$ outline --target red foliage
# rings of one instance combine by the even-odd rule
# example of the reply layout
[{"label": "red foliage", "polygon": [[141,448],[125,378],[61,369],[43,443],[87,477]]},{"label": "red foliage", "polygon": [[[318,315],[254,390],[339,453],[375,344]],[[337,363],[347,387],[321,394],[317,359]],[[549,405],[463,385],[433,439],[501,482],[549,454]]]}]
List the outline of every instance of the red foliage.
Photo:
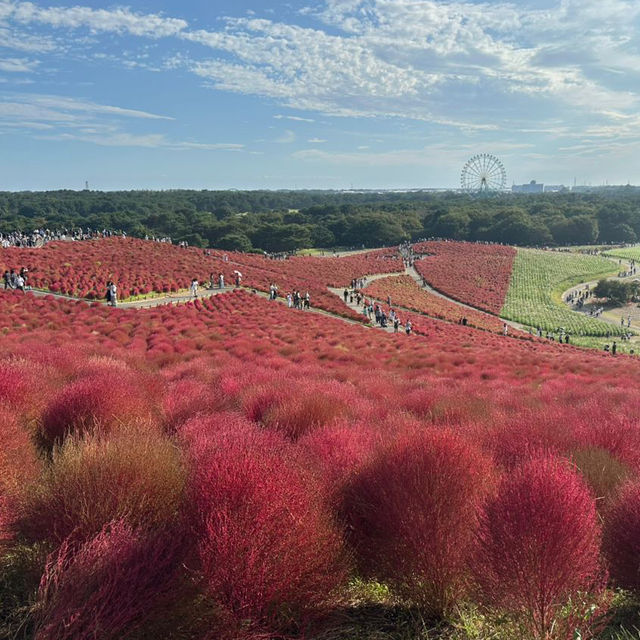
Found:
[{"label": "red foliage", "polygon": [[581,592],[598,593],[604,583],[599,554],[601,535],[593,498],[579,475],[564,461],[548,457],[531,460],[505,477],[497,495],[486,507],[480,532],[480,551],[477,558],[476,569],[481,598],[488,603],[519,616],[533,638],[573,637],[573,629],[564,629],[561,608]]},{"label": "red foliage", "polygon": [[43,414],[40,435],[41,444],[48,449],[61,442],[69,434],[99,433],[106,434],[120,426],[135,425],[142,427],[154,424],[155,412],[152,399],[148,394],[149,389],[141,388],[139,379],[131,375],[95,372],[94,374],[77,380],[66,386],[51,399]]},{"label": "red foliage", "polygon": [[332,502],[335,501],[347,482],[374,456],[384,441],[384,436],[380,429],[362,422],[340,421],[339,422],[316,429],[302,437],[298,442],[299,447],[305,457],[309,457],[310,463],[318,469],[320,477]]},{"label": "red foliage", "polygon": [[46,541],[55,545],[70,537],[85,542],[111,520],[125,518],[137,528],[151,528],[173,522],[182,506],[185,478],[185,470],[180,453],[171,441],[152,433],[139,433],[129,429],[104,438],[96,436],[68,437],[62,447],[54,449],[51,462],[37,482],[28,488],[22,497],[15,527],[19,534],[29,541]]},{"label": "red foliage", "polygon": [[0,449],[0,543],[5,542],[11,538],[20,498],[26,486],[35,480],[40,471],[41,464],[37,456],[35,447],[31,440],[31,435],[12,412],[4,407],[0,407],[0,441],[2,445]]},{"label": "red foliage", "polygon": [[467,320],[467,324],[472,327],[483,329],[497,333],[502,333],[503,323],[500,319],[488,314],[461,306],[419,287],[411,276],[404,275],[375,280],[365,288],[364,293],[378,299],[387,300],[390,296],[392,308],[401,307],[451,322],[459,323],[464,316]]},{"label": "red foliage", "polygon": [[425,259],[415,261],[415,267],[419,274],[423,277],[436,289],[455,299],[498,315],[501,311],[507,292],[516,251],[513,247],[459,242],[446,241],[444,242],[427,242],[414,245],[415,252],[429,254]]},{"label": "red foliage", "polygon": [[29,267],[29,285],[58,293],[91,299],[104,299],[108,280],[113,280],[119,285],[118,299],[155,292],[159,294],[187,289],[193,277],[202,283],[209,282],[212,274],[215,280],[221,272],[227,283],[232,284],[235,270],[242,271],[242,285],[267,292],[271,283],[278,284],[282,296],[293,289],[310,292],[312,305],[361,321],[363,316],[354,313],[327,290],[327,286],[346,286],[353,279],[369,274],[400,271],[400,261],[393,251],[375,251],[342,258],[299,257],[275,261],[260,255],[212,250],[206,256],[202,250],[194,248],[184,249],[174,245],[130,238],[111,237],[78,242],[52,242],[39,249],[8,248],[0,250],[0,269]]},{"label": "red foliage", "polygon": [[619,586],[638,592],[640,588],[640,481],[626,483],[618,493],[615,500],[605,514],[604,540],[603,548],[608,561],[612,578]]},{"label": "red foliage", "polygon": [[116,640],[148,623],[159,610],[173,601],[182,580],[181,561],[184,550],[179,533],[175,530],[162,528],[153,531],[133,529],[125,520],[117,520],[107,524],[94,538],[79,546],[66,542],[50,557],[40,585],[35,640],[87,640],[96,638]]},{"label": "red foliage", "polygon": [[468,562],[473,552],[478,511],[491,483],[491,468],[485,458],[473,447],[451,432],[438,430],[428,430],[404,435],[362,471],[346,489],[343,513],[348,522],[361,567],[368,574],[392,583],[402,593],[419,602],[433,615],[439,616],[449,610],[464,594],[467,586]]},{"label": "red foliage", "polygon": [[213,432],[200,423],[193,434],[193,425],[184,425],[189,437],[193,474],[190,493],[193,525],[198,539],[199,555],[204,584],[218,614],[218,624],[211,629],[211,638],[250,638],[299,629],[330,602],[333,591],[343,583],[346,568],[341,550],[341,541],[324,509],[322,498],[310,482],[310,478],[292,458],[287,445],[273,434],[260,433],[253,427]]}]

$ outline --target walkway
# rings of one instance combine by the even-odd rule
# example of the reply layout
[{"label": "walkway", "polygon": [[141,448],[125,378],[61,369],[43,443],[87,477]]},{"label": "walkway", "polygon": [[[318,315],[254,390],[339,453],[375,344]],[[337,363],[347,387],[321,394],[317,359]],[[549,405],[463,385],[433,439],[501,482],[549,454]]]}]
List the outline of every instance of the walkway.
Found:
[{"label": "walkway", "polygon": [[[632,325],[628,328],[632,331],[640,331],[640,307],[634,303],[629,303],[624,306],[606,309],[597,319],[601,320],[617,327],[621,327],[621,319],[625,320],[624,327],[627,328],[627,320],[630,315]],[[562,301],[573,311],[584,315],[588,315],[590,310],[602,306],[599,302],[590,302],[578,310],[572,302],[566,302],[568,294],[578,294],[586,289],[593,290],[598,283],[598,280],[590,280],[573,286],[566,290],[562,294]],[[640,280],[640,272],[635,275],[631,275],[623,277],[613,276],[605,279],[609,280],[624,282],[631,282],[637,279]],[[640,341],[640,336],[634,336],[631,341],[636,342]],[[618,262],[616,266],[622,270],[622,265]],[[631,267],[629,263],[625,268],[630,271]]]},{"label": "walkway", "polygon": [[[421,288],[436,296],[467,309],[489,315],[494,315],[484,310],[459,301],[444,294],[427,284],[423,284],[423,279],[413,266],[405,268],[405,273],[413,278],[420,287]],[[513,328],[526,332],[528,332],[529,327],[516,322],[495,316],[500,320]]]}]

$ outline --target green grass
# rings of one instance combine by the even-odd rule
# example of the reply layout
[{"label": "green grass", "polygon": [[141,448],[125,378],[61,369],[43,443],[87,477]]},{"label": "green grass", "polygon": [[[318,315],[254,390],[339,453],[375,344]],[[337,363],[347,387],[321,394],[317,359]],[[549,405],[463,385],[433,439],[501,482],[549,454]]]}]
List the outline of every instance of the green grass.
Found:
[{"label": "green grass", "polygon": [[640,262],[640,244],[632,247],[611,249],[605,252],[605,255],[617,258],[620,258],[629,260],[633,259],[637,262]]},{"label": "green grass", "polygon": [[513,268],[510,285],[502,311],[500,315],[508,319],[533,327],[540,327],[545,331],[556,331],[563,326],[572,337],[618,335],[622,332],[619,327],[571,310],[561,299],[562,293],[574,285],[617,274],[616,264],[605,258],[595,256],[524,249],[518,249]]}]

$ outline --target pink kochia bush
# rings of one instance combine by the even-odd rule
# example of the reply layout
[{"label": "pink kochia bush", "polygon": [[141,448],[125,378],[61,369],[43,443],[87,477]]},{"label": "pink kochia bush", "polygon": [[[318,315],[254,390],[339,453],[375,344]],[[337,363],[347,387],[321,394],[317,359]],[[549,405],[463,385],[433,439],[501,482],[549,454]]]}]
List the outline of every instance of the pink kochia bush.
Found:
[{"label": "pink kochia bush", "polygon": [[79,546],[67,541],[50,557],[40,584],[35,640],[87,640],[97,638],[104,640],[117,639],[142,627],[149,629],[150,620],[162,606],[170,604],[182,582],[181,560],[184,548],[177,530],[161,527],[152,531],[137,530],[121,519],[109,523],[94,537]]},{"label": "pink kochia bush", "polygon": [[476,526],[481,504],[492,484],[491,464],[475,448],[453,433],[443,430],[428,429],[403,435],[364,469],[345,490],[344,511],[362,571],[367,575],[379,578],[391,584],[402,594],[421,605],[432,616],[442,616],[466,593],[468,584],[468,564],[474,548]]},{"label": "pink kochia bush", "polygon": [[344,582],[346,566],[341,539],[310,476],[293,458],[290,446],[278,434],[261,432],[253,425],[232,420],[229,416],[212,416],[207,419],[196,419],[185,425],[181,432],[190,453],[192,470],[190,497],[191,517],[204,588],[210,599],[217,618],[211,629],[210,638],[247,638],[264,637],[301,630],[330,604],[334,591]]},{"label": "pink kochia bush", "polygon": [[154,422],[153,398],[149,394],[149,390],[140,385],[140,379],[132,374],[113,372],[99,372],[79,379],[62,388],[53,398],[47,406],[42,417],[40,440],[43,446],[50,449],[56,444],[60,444],[68,434],[100,433],[105,434],[122,425],[135,424],[141,428],[151,426]]},{"label": "pink kochia bush", "polygon": [[28,541],[45,541],[58,545],[71,536],[75,540],[86,541],[96,534],[110,521],[126,517],[133,526],[155,528],[174,522],[181,510],[185,483],[185,469],[180,452],[174,443],[160,435],[136,431],[132,426],[125,431],[114,433],[105,438],[97,435],[73,436],[67,438],[62,446],[54,449],[51,460],[38,480],[24,491],[16,524],[17,531]]},{"label": "pink kochia bush", "polygon": [[[506,476],[496,497],[488,503],[483,516],[480,534],[480,548],[476,566],[480,597],[487,603],[515,615],[528,637],[539,639],[573,638],[578,627],[583,638],[589,637],[589,606],[597,600],[605,582],[599,555],[601,532],[597,518],[594,500],[581,477],[566,462],[550,457],[530,460]],[[573,606],[562,611],[571,601]]]},{"label": "pink kochia bush", "polygon": [[619,586],[640,592],[640,481],[626,483],[618,493],[614,502],[606,512],[604,534],[604,549],[609,565],[612,578]]}]

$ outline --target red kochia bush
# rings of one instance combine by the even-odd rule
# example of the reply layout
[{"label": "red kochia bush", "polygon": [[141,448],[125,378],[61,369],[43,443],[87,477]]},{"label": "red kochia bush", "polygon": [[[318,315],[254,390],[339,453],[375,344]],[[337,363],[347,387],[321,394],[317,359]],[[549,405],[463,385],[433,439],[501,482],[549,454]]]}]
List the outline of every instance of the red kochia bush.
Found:
[{"label": "red kochia bush", "polygon": [[136,376],[103,372],[98,374],[79,379],[63,388],[46,407],[42,419],[40,441],[45,448],[50,448],[61,442],[67,434],[99,433],[106,434],[119,425],[134,424],[141,426],[148,426],[153,423],[154,411],[148,390],[138,386]]},{"label": "red kochia bush", "polygon": [[481,597],[488,603],[516,615],[525,628],[529,637],[542,639],[573,637],[574,623],[560,608],[580,592],[591,592],[595,596],[603,585],[599,554],[601,532],[597,519],[594,501],[582,479],[566,462],[548,457],[531,460],[512,472],[505,478],[495,499],[489,502],[484,512],[480,532],[480,549],[476,568]]},{"label": "red kochia bush", "polygon": [[604,551],[609,564],[611,575],[615,582],[622,587],[636,591],[640,591],[640,482],[636,481],[624,485],[618,493],[614,502],[605,514],[604,541]]},{"label": "red kochia bush", "polygon": [[36,449],[31,441],[30,433],[21,424],[13,412],[0,406],[0,441],[2,445],[0,449],[0,544],[11,537],[10,531],[12,527],[19,499],[25,487],[37,477],[41,469],[41,464],[38,458]]},{"label": "red kochia bush", "polygon": [[378,577],[390,583],[406,596],[421,604],[430,615],[441,616],[464,594],[467,584],[468,563],[472,552],[479,508],[491,484],[491,466],[483,456],[469,444],[451,432],[431,429],[404,435],[363,470],[345,490],[344,513],[351,527],[352,537],[362,569],[366,574]]},{"label": "red kochia bush", "polygon": [[195,425],[186,424],[184,429],[192,458],[191,515],[205,588],[217,613],[217,623],[212,626],[210,638],[242,638],[271,637],[270,633],[287,632],[299,629],[330,602],[331,595],[345,578],[345,566],[340,538],[323,506],[322,498],[310,478],[291,457],[290,449],[281,438],[272,433],[261,433],[252,425],[226,430],[210,431],[207,438],[203,420]]},{"label": "red kochia bush", "polygon": [[95,537],[78,547],[66,541],[49,560],[40,585],[35,640],[79,640],[99,638],[103,640],[118,639],[148,623],[161,607],[171,602],[181,581],[181,562],[183,550],[180,537],[176,531],[162,527],[152,532],[135,530],[124,520],[117,520],[107,524]]},{"label": "red kochia bush", "polygon": [[57,545],[70,535],[76,540],[86,541],[97,533],[110,521],[125,517],[137,527],[159,527],[174,521],[181,509],[185,482],[185,470],[180,452],[171,441],[157,434],[138,433],[133,426],[105,438],[94,435],[68,437],[61,447],[54,449],[51,462],[39,479],[24,492],[16,524],[17,531],[29,541],[46,541]]}]

